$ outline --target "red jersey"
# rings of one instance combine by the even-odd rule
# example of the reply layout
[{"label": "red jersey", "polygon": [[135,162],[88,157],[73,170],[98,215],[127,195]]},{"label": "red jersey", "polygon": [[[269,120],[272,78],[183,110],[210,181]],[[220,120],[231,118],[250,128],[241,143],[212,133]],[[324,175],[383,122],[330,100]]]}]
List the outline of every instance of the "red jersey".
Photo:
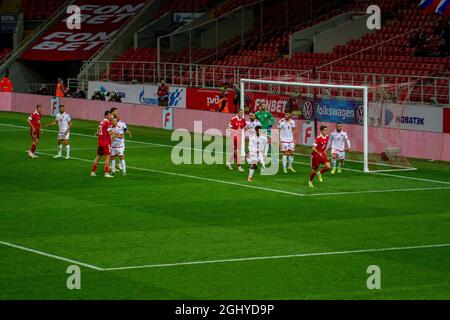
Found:
[{"label": "red jersey", "polygon": [[[314,145],[319,153],[325,153],[330,137],[328,135],[326,136],[325,137],[321,135],[320,135],[316,137],[316,139]],[[314,152],[313,153],[314,155]]]},{"label": "red jersey", "polygon": [[35,129],[39,130],[41,126],[41,115],[37,110],[30,115],[28,119],[30,120],[32,125]]},{"label": "red jersey", "polygon": [[99,124],[98,133],[97,131],[98,139],[98,146],[103,146],[101,147],[108,146],[111,144],[111,138],[109,134],[108,130],[111,126],[111,122],[107,119],[103,119]]},{"label": "red jersey", "polygon": [[9,78],[5,77],[0,82],[0,92],[12,92],[13,88],[12,83]]},{"label": "red jersey", "polygon": [[236,130],[240,129],[244,129],[247,125],[245,118],[240,118],[240,119],[236,116],[232,118],[230,122],[230,128]]},{"label": "red jersey", "polygon": [[169,87],[167,85],[163,85],[158,88],[158,92],[157,93],[158,97],[164,97],[169,95]]}]

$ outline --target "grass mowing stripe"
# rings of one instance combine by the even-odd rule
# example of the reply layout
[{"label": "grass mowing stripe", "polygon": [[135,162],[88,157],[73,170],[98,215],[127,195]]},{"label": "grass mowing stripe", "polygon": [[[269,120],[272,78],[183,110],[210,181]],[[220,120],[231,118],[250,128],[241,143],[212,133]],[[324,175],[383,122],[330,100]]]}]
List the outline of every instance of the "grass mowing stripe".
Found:
[{"label": "grass mowing stripe", "polygon": [[[127,166],[128,169],[132,169],[140,171],[150,172],[155,173],[169,175],[182,177],[207,181],[231,185],[239,186],[252,189],[256,189],[266,191],[291,195],[304,197],[307,194],[298,193],[287,191],[256,186],[243,184],[234,182],[216,179],[209,178],[198,176],[183,174],[172,172],[150,169],[142,168],[131,166]],[[74,157],[71,157],[72,160],[77,160],[91,163],[94,161],[92,160]],[[54,155],[42,152],[35,152],[38,154],[49,156],[53,156]]]},{"label": "grass mowing stripe", "polygon": [[[368,173],[369,174],[393,177],[397,178],[415,180],[419,181],[450,185],[450,182],[430,179],[421,178],[415,177],[390,174],[379,172],[372,172]],[[131,140],[127,140],[127,142],[134,143],[150,145],[164,147],[168,147],[172,148],[176,147],[175,145],[161,144],[141,141]],[[93,138],[98,138],[94,135],[90,135],[70,132],[74,135]],[[11,127],[22,128],[26,128],[28,127],[9,124],[0,123],[0,125]],[[354,172],[358,172],[368,174],[361,170],[346,168],[345,170]],[[305,164],[311,165],[308,163],[302,162],[298,162],[294,161],[294,163]],[[56,130],[44,130],[46,131],[55,132],[59,132]],[[309,155],[300,154],[296,154],[298,155],[307,157]],[[191,150],[197,150],[194,148],[188,148]],[[415,170],[415,168],[411,168],[411,170]]]},{"label": "grass mowing stripe", "polygon": [[103,271],[104,269],[93,265],[82,262],[75,260],[55,255],[41,251],[29,248],[15,244],[3,241],[0,241],[0,244],[10,247],[33,253],[55,259],[75,264],[81,266],[82,266],[95,270],[99,271]]},{"label": "grass mowing stripe", "polygon": [[328,252],[306,253],[287,255],[252,257],[228,259],[198,261],[196,261],[161,264],[153,264],[137,266],[130,266],[110,268],[104,268],[103,271],[115,271],[135,269],[170,267],[191,265],[210,264],[227,263],[236,262],[255,261],[259,260],[282,259],[303,257],[324,256],[339,255],[363,253],[393,251],[408,250],[432,248],[450,247],[450,243],[445,243],[443,244],[421,245],[416,246],[398,247],[382,248],[366,249],[352,250]]},{"label": "grass mowing stripe", "polygon": [[[356,191],[343,192],[321,193],[315,193],[309,194],[297,193],[284,190],[275,189],[243,184],[229,181],[209,178],[205,177],[183,174],[172,172],[150,169],[131,166],[127,166],[127,168],[136,170],[141,171],[176,176],[193,179],[208,181],[217,183],[233,185],[248,188],[255,189],[272,192],[286,194],[296,196],[304,197],[311,196],[325,196],[348,195],[358,194],[381,193],[402,192],[413,191],[417,191],[440,190],[450,189],[450,187],[433,187],[411,188],[392,189],[378,190]],[[75,157],[71,157],[71,159],[91,163],[92,160]],[[48,156],[52,156],[54,155],[42,152],[35,152],[38,154]]]},{"label": "grass mowing stripe", "polygon": [[[390,174],[381,172],[369,172],[369,174],[373,174],[397,178],[414,180],[426,182],[438,183],[442,184],[446,184],[450,185],[450,182],[446,181],[437,180],[429,179],[414,177],[406,176],[402,176],[394,174]],[[141,141],[131,140],[127,140],[127,142],[137,143],[170,148],[174,148],[177,146],[173,145],[156,143]],[[96,136],[92,135],[85,134],[79,133],[72,133],[70,134],[84,137],[97,138]],[[24,128],[28,128],[24,126],[20,126],[9,124],[0,123],[0,125],[13,127]],[[366,173],[362,170],[353,169],[345,168],[345,170],[356,172]],[[411,168],[407,170],[394,170],[397,171],[412,171],[417,169],[415,168]],[[310,165],[310,163],[293,161],[295,163],[304,164]],[[298,153],[295,154],[306,157],[309,155]],[[44,130],[47,131],[54,132],[58,132],[58,130]],[[198,149],[193,148],[189,148],[190,150],[199,151]],[[226,153],[218,151],[218,153]]]}]

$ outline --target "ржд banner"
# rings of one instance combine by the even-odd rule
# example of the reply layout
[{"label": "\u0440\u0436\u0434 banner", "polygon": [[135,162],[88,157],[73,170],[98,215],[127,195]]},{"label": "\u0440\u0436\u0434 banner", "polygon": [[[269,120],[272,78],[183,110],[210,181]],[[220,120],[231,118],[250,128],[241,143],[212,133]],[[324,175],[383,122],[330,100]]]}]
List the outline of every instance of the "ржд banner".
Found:
[{"label": "\u0440\u0436\u0434 banner", "polygon": [[80,0],[75,3],[81,10],[81,29],[68,29],[66,19],[69,15],[68,13],[65,18],[56,23],[35,42],[30,47],[21,57],[21,59],[47,61],[86,60],[90,58],[109,41],[113,38],[115,34],[133,18],[142,8],[145,4],[145,0]]}]

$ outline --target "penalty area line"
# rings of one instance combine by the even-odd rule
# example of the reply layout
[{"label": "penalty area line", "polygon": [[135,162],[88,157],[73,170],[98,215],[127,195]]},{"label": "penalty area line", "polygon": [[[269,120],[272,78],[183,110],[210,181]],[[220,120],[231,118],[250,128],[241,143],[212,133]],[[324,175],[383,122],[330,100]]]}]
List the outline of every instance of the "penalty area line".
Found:
[{"label": "penalty area line", "polygon": [[9,247],[29,252],[54,259],[71,263],[76,265],[83,266],[87,268],[99,271],[103,271],[104,269],[94,265],[67,258],[59,256],[38,250],[19,245],[13,243],[2,241],[0,241],[0,244]]},{"label": "penalty area line", "polygon": [[102,271],[114,271],[138,269],[159,268],[194,265],[209,264],[215,264],[239,262],[282,259],[306,257],[325,256],[343,255],[363,253],[382,252],[393,251],[410,250],[432,248],[449,247],[450,243],[445,243],[443,244],[424,245],[401,247],[375,248],[371,249],[348,250],[344,251],[323,252],[309,253],[305,253],[286,255],[267,256],[251,257],[227,259],[212,260],[179,262],[175,263],[141,265],[120,267],[106,268]]}]

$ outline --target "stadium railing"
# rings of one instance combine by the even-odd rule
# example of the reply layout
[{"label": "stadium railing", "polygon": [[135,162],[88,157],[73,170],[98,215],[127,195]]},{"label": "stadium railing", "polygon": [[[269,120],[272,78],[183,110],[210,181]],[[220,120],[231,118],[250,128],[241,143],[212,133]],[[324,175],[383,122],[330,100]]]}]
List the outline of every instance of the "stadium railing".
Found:
[{"label": "stadium railing", "polygon": [[[158,83],[160,79],[165,79],[168,84],[204,88],[219,88],[225,84],[229,87],[239,84],[240,78],[277,80],[281,79],[312,79],[311,73],[305,70],[254,67],[240,66],[204,65],[195,64],[167,63],[145,62],[125,61],[97,61],[88,68],[84,74],[84,78],[77,80],[87,86],[88,81],[112,81],[120,83]],[[415,82],[416,84],[410,98],[412,102],[431,103],[449,105],[450,87],[450,78],[444,77],[418,76],[418,75],[345,72],[329,70],[325,71],[317,70],[315,80],[326,83],[354,85],[365,84],[383,84],[392,83]],[[161,74],[158,78],[158,69]]]}]

